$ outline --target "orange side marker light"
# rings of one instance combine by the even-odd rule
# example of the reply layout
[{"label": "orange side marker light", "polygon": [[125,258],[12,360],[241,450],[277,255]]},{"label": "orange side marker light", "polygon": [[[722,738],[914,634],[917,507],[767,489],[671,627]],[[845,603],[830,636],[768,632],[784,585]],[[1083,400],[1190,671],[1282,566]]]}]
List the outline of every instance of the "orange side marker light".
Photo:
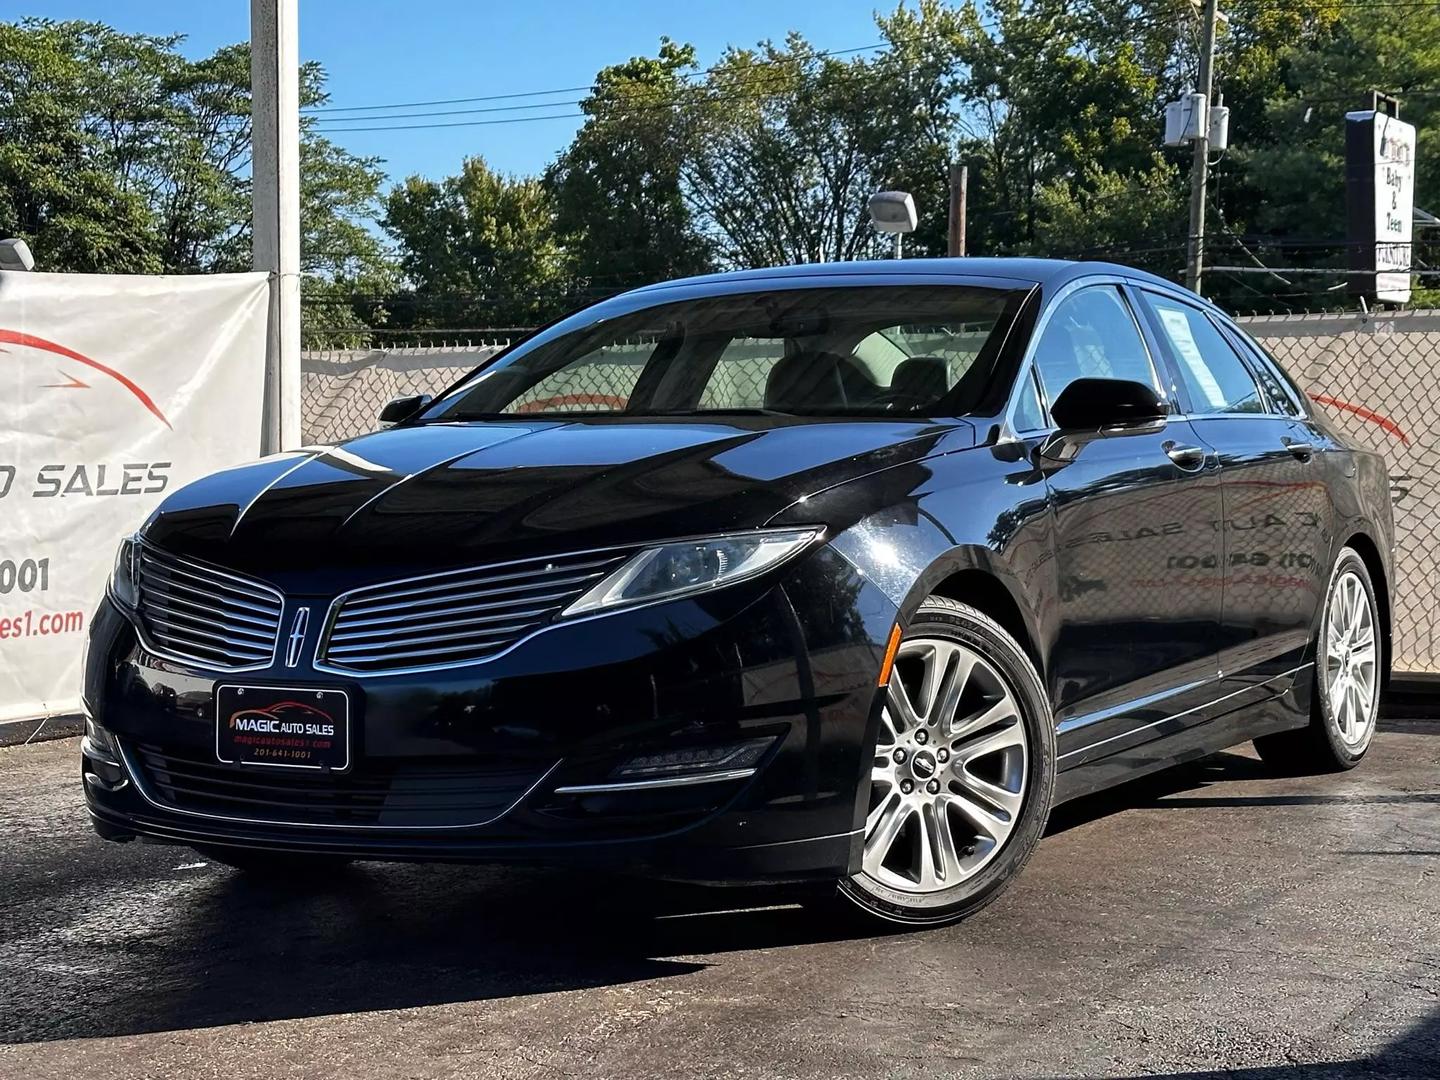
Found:
[{"label": "orange side marker light", "polygon": [[892,628],[880,670],[877,686],[882,688],[888,685],[902,636],[901,625],[897,622]]}]

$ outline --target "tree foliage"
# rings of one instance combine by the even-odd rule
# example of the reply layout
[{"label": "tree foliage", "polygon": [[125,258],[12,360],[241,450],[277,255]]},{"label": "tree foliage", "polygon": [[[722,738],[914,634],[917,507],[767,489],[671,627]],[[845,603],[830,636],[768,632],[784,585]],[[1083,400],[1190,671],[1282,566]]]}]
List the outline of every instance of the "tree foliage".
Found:
[{"label": "tree foliage", "polygon": [[587,118],[573,141],[546,173],[545,184],[554,206],[556,224],[579,280],[599,286],[668,279],[702,272],[712,268],[711,245],[695,229],[691,211],[682,194],[681,171],[685,158],[686,141],[675,137],[676,111],[695,64],[695,48],[663,39],[656,58],[638,57],[601,70],[581,108]]},{"label": "tree foliage", "polygon": [[[871,192],[898,188],[914,194],[921,218],[907,253],[945,254],[947,170],[957,160],[970,166],[969,252],[1111,258],[1175,277],[1184,261],[1190,152],[1160,147],[1162,105],[1193,86],[1198,62],[1198,12],[1189,0],[908,0],[875,17],[882,47],[828,54],[797,34],[727,50],[704,71],[692,46],[661,37],[656,53],[602,68],[583,103],[584,124],[541,177],[504,177],[473,156],[454,177],[405,179],[381,199],[381,162],[353,156],[305,123],[302,155],[306,331],[331,343],[363,340],[365,326],[461,328],[535,324],[598,294],[716,268],[884,256],[864,207]],[[46,268],[135,272],[225,270],[249,263],[249,50],[235,45],[195,61],[179,55],[179,38],[124,34],[96,23],[28,21],[0,25],[0,230],[27,236]],[[1228,0],[1216,64],[1217,89],[1232,109],[1230,150],[1214,160],[1207,249],[1212,265],[1344,266],[1344,112],[1366,106],[1370,87],[1399,92],[1420,135],[1417,193],[1422,207],[1440,202],[1440,8],[1410,5],[1400,20],[1377,4],[1332,0]],[[1214,273],[1208,288],[1222,301],[1249,307],[1301,305],[1331,296],[1336,277]],[[306,104],[324,101],[324,72],[308,64],[301,76]]]},{"label": "tree foliage", "polygon": [[395,301],[396,325],[478,328],[533,325],[565,302],[564,292],[571,276],[566,254],[559,241],[553,205],[545,187],[539,179],[509,177],[491,170],[479,156],[465,160],[461,173],[438,182],[414,175],[389,193],[382,224],[401,245],[400,267],[411,289]]},{"label": "tree foliage", "polygon": [[[0,233],[26,237],[43,269],[75,272],[150,273],[216,272],[243,269],[251,264],[249,46],[233,44],[195,61],[178,53],[182,38],[121,33],[99,23],[27,19],[0,26]],[[383,176],[377,160],[356,157],[313,131],[307,122],[302,139],[302,249],[307,293],[346,296],[355,285],[381,291],[394,283],[379,240],[371,227]],[[302,105],[325,102],[323,69],[308,63],[301,71]],[[306,312],[316,320],[343,327],[358,316],[344,300]]]}]

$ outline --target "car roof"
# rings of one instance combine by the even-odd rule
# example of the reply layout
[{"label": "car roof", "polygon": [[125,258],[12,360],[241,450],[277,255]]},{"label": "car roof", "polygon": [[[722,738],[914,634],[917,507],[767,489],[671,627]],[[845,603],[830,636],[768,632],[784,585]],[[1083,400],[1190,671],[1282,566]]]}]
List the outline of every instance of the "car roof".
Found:
[{"label": "car roof", "polygon": [[1088,275],[1116,275],[1141,280],[1173,290],[1176,284],[1147,272],[1114,263],[1025,257],[966,257],[962,258],[922,258],[799,264],[724,272],[660,282],[631,291],[632,295],[682,286],[747,282],[783,281],[796,278],[849,278],[864,276],[877,280],[892,280],[912,276],[946,276],[1006,279],[1011,282],[1024,281],[1048,287]]}]

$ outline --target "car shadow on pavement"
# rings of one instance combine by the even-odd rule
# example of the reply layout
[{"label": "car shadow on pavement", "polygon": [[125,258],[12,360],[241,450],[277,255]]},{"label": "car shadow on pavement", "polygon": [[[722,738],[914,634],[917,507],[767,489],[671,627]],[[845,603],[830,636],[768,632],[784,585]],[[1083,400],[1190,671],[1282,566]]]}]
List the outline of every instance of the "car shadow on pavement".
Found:
[{"label": "car shadow on pavement", "polygon": [[1258,759],[1230,752],[1221,752],[1169,768],[1072,801],[1055,808],[1052,812],[1046,835],[1056,834],[1125,810],[1161,804],[1174,805],[1180,792],[1193,792],[1237,781],[1274,778],[1275,774]]},{"label": "car shadow on pavement", "polygon": [[[441,1005],[613,986],[690,974],[704,968],[710,955],[864,937],[866,931],[801,906],[787,890],[710,889],[556,870],[484,867],[360,864],[317,881],[269,883],[199,861],[181,848],[133,848],[155,868],[149,877],[116,882],[77,916],[12,945],[0,1000],[0,1044],[202,1029],[224,1025]],[[1223,785],[1271,777],[1260,761],[1226,752],[1058,808],[1051,820],[1052,835],[1123,810],[1202,802],[1208,805],[1324,801],[1325,795],[1223,795]],[[1352,1074],[1261,1070],[1224,1075],[1260,1079]]]},{"label": "car shadow on pavement", "polygon": [[1310,806],[1360,804],[1440,804],[1440,792],[1308,792],[1294,791],[1233,794],[1222,791],[1220,786],[1236,781],[1297,779],[1276,773],[1258,759],[1233,752],[1221,752],[1128,782],[1122,785],[1066,803],[1053,811],[1046,831],[1049,836],[1127,809],[1150,808],[1180,809],[1184,808]]},{"label": "car shadow on pavement", "polygon": [[29,967],[4,965],[10,977],[0,1021],[0,1044],[188,1030],[222,1025],[428,1006],[610,986],[693,973],[707,965],[689,956],[864,936],[855,927],[818,917],[785,892],[704,888],[553,871],[454,866],[355,865],[318,882],[261,883],[223,867],[186,860],[184,849],[169,849],[162,858],[178,871],[146,897],[137,897],[115,910],[86,912],[78,928],[59,928]]}]

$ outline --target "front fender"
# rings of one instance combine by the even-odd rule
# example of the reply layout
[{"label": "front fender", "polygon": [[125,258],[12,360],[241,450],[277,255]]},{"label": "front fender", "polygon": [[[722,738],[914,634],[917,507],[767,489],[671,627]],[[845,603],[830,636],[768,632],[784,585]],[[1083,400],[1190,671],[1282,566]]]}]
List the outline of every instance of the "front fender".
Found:
[{"label": "front fender", "polygon": [[1002,588],[1015,608],[1043,669],[1058,604],[1048,493],[1042,477],[1017,445],[981,447],[898,466],[845,483],[795,505],[777,520],[822,520],[832,524],[831,546],[896,605],[902,624],[910,619],[925,598],[959,574],[980,573]]}]

